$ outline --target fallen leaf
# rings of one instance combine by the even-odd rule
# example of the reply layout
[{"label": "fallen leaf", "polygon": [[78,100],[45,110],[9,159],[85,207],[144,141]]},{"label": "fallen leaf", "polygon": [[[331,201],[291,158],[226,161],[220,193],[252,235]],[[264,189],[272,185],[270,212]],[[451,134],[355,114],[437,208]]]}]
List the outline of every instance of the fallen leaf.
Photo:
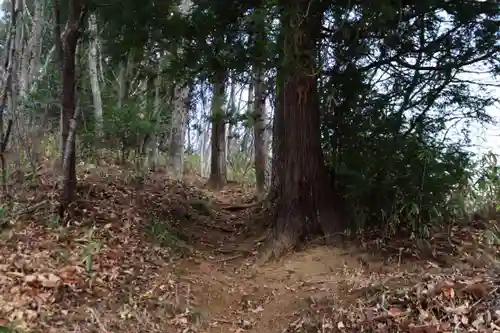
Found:
[{"label": "fallen leaf", "polygon": [[442,291],[445,296],[449,298],[454,298],[455,296],[455,292],[453,288],[451,287],[447,288],[449,287],[443,287]]},{"label": "fallen leaf", "polygon": [[58,276],[54,274],[50,273],[47,277],[41,275],[39,278],[40,281],[43,287],[50,288],[57,288],[61,283],[61,278]]},{"label": "fallen leaf", "polygon": [[264,309],[262,306],[258,306],[257,308],[250,310],[254,313],[259,313],[265,310]]},{"label": "fallen leaf", "polygon": [[392,316],[399,316],[403,314],[404,314],[404,310],[403,312],[401,309],[394,307],[390,308],[389,307],[388,313]]}]

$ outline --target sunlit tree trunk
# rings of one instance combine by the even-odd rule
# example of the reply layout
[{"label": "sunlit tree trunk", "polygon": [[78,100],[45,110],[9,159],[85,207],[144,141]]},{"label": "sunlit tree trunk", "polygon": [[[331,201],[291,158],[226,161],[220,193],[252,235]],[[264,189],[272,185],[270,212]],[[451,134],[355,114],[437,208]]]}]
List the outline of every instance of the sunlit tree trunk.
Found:
[{"label": "sunlit tree trunk", "polygon": [[[184,166],[184,147],[187,123],[190,103],[189,99],[190,95],[190,87],[188,83],[180,81],[174,85],[173,108],[169,149],[169,166],[173,174],[174,178],[179,179],[183,178]],[[187,14],[187,13],[191,5],[191,0],[182,0],[179,8],[180,14]],[[183,50],[179,48],[177,52],[182,54]]]},{"label": "sunlit tree trunk", "polygon": [[89,76],[91,88],[94,107],[96,140],[101,140],[103,133],[103,109],[102,102],[97,63],[98,63],[98,52],[97,48],[98,42],[98,35],[97,22],[95,14],[89,15],[88,24],[91,35],[91,39],[89,44],[88,53]]},{"label": "sunlit tree trunk", "polygon": [[202,141],[202,147],[201,145],[203,159],[202,157],[201,162],[201,176],[204,178],[208,178],[210,174],[211,149],[210,144],[211,125],[209,121],[203,126]]},{"label": "sunlit tree trunk", "polygon": [[279,99],[277,111],[278,115],[275,134],[279,144],[275,145],[276,185],[275,218],[273,222],[274,244],[270,253],[273,257],[279,257],[286,251],[294,248],[308,237],[319,233],[330,234],[340,226],[342,221],[330,183],[322,151],[320,139],[320,123],[319,100],[317,89],[316,49],[320,35],[323,13],[322,2],[311,2],[307,0],[281,0],[280,4],[284,10],[282,15],[282,60],[279,68],[278,93]]},{"label": "sunlit tree trunk", "polygon": [[208,104],[204,89],[202,89],[200,95],[202,107],[202,114],[201,118],[202,122],[200,126],[201,127],[200,140],[200,173],[203,178],[208,178],[210,170],[210,122],[208,121],[204,122],[207,115],[208,109]]},{"label": "sunlit tree trunk", "polygon": [[253,13],[253,31],[252,36],[256,50],[253,61],[252,73],[255,90],[252,113],[254,128],[254,165],[256,180],[257,197],[262,199],[265,193],[267,154],[266,148],[265,133],[266,122],[265,101],[264,71],[263,66],[265,59],[261,51],[265,48],[266,39],[265,12],[259,8]]},{"label": "sunlit tree trunk", "polygon": [[182,179],[184,168],[184,146],[187,122],[189,102],[188,100],[189,96],[189,87],[183,83],[178,83],[174,88],[173,112],[172,115],[171,129],[169,153],[169,166],[175,179]]}]

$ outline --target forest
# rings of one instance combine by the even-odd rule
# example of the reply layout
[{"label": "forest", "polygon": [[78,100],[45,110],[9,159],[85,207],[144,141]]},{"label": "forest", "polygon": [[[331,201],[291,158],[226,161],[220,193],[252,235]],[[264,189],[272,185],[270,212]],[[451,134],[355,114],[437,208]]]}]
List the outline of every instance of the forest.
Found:
[{"label": "forest", "polygon": [[247,0],[235,1],[203,0],[2,0],[0,13],[0,332],[256,332],[288,332],[500,332],[500,165],[496,150],[479,150],[478,143],[488,140],[478,128],[496,128],[500,103],[500,4],[495,0],[358,1],[354,0]]}]

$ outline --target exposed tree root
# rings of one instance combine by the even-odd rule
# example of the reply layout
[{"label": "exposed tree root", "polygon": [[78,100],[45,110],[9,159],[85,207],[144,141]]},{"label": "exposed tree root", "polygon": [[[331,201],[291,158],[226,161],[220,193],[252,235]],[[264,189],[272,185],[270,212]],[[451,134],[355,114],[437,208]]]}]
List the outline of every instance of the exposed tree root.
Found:
[{"label": "exposed tree root", "polygon": [[209,179],[206,184],[207,187],[213,190],[220,190],[226,186],[227,182],[228,181],[224,179],[220,179],[211,175],[209,178]]},{"label": "exposed tree root", "polygon": [[301,241],[302,237],[300,229],[293,228],[290,226],[301,226],[302,222],[298,216],[288,221],[276,221],[276,226],[287,225],[291,227],[283,230],[279,228],[273,230],[273,236],[268,239],[268,243],[264,252],[259,261],[259,263],[265,263],[274,260],[278,260],[287,254],[291,252],[301,245]]}]

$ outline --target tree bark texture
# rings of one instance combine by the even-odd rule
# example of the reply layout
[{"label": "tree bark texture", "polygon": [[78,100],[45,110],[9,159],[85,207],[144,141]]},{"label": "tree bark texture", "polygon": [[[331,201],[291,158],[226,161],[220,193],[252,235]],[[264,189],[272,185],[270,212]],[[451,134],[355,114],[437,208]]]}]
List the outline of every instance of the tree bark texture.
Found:
[{"label": "tree bark texture", "polygon": [[187,121],[189,110],[189,86],[184,83],[179,83],[174,88],[174,94],[173,109],[170,140],[169,159],[169,166],[172,171],[174,178],[179,179],[183,178],[184,166],[184,147]]},{"label": "tree bark texture", "polygon": [[265,95],[262,69],[255,69],[255,89],[254,112],[254,164],[256,180],[257,197],[261,198],[265,195],[267,154],[266,150],[265,139],[266,114],[265,109]]},{"label": "tree bark texture", "polygon": [[308,237],[320,234],[330,234],[338,230],[342,220],[334,200],[335,196],[324,161],[320,138],[320,122],[319,99],[317,89],[316,49],[320,34],[323,12],[322,1],[312,2],[308,0],[281,0],[282,9],[283,49],[282,61],[278,75],[278,104],[275,128],[275,176],[275,195],[274,244],[271,255],[276,258],[297,246]]},{"label": "tree bark texture", "polygon": [[226,72],[223,70],[219,70],[216,74],[212,104],[212,110],[211,161],[211,167],[208,185],[215,189],[219,189],[226,185],[227,181],[227,175],[226,171],[227,167],[226,162],[226,146],[225,142],[226,138],[225,132],[226,128],[225,124],[226,120],[226,116],[224,110],[224,105]]},{"label": "tree bark texture", "polygon": [[[73,200],[76,184],[76,167],[75,140],[68,140],[71,125],[70,124],[75,112],[76,102],[76,80],[75,61],[77,41],[78,41],[77,30],[69,30],[66,35],[63,45],[63,61],[62,92],[61,136],[62,149],[61,152],[63,166],[67,166],[67,170],[63,170],[64,176],[68,178],[66,188],[63,189],[64,200],[69,203]],[[68,159],[65,164],[64,158]],[[68,148],[70,152],[66,154]],[[67,144],[71,146],[66,148]]]},{"label": "tree bark texture", "polygon": [[[61,124],[61,160],[63,176],[63,186],[61,189],[59,217],[63,218],[66,208],[73,200],[75,195],[77,179],[76,178],[76,158],[75,145],[76,117],[75,113],[76,103],[76,66],[77,48],[80,31],[79,32],[86,10],[83,2],[76,0],[69,0],[69,7],[73,10],[69,13],[68,22],[68,26],[61,43],[62,49],[62,92],[61,97],[62,101]],[[72,139],[70,135],[73,130]]]}]

